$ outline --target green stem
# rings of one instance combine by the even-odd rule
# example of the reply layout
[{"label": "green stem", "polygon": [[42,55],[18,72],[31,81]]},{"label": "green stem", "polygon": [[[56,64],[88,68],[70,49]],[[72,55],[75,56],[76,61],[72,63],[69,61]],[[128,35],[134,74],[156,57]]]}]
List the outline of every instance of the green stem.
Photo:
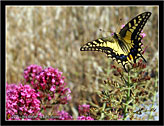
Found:
[{"label": "green stem", "polygon": [[103,103],[103,106],[100,119],[98,120],[100,120],[104,119],[105,115],[104,117],[104,112],[106,107],[106,103]]},{"label": "green stem", "polygon": [[123,120],[125,120],[127,118],[126,113],[127,115],[127,110],[129,102],[130,96],[130,88],[131,90],[130,85],[130,76],[128,71],[128,80],[127,84],[128,88],[127,93],[127,97],[125,106],[124,111],[124,116]]}]

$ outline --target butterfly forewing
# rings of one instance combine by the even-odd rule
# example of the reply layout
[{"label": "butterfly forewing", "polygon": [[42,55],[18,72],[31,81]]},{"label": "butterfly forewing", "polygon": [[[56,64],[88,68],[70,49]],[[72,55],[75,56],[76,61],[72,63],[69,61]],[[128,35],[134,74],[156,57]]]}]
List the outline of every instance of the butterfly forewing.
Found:
[{"label": "butterfly forewing", "polygon": [[137,34],[139,37],[139,33],[140,34],[148,19],[151,15],[151,12],[145,12],[141,14],[140,14],[127,23],[120,31],[119,33],[122,38],[127,37],[129,37],[130,40],[133,40],[137,38]]},{"label": "butterfly forewing", "polygon": [[111,48],[112,46],[113,48],[114,40],[113,39],[108,37],[109,38],[100,38],[87,43],[79,49],[81,50],[79,51],[99,51],[104,52],[106,50],[110,50]]}]

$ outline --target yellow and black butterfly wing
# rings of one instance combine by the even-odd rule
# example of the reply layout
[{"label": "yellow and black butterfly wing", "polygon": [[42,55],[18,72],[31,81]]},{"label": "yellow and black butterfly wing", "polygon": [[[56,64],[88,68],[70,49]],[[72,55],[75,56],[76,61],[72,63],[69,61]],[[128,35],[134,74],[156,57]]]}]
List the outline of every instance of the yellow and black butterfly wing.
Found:
[{"label": "yellow and black butterfly wing", "polygon": [[151,12],[145,12],[141,14],[140,14],[131,20],[121,29],[119,33],[122,38],[128,43],[129,43],[133,42],[131,40],[137,39],[141,32],[147,21],[151,15]]},{"label": "yellow and black butterfly wing", "polygon": [[141,52],[142,51],[141,47],[142,43],[141,42],[142,38],[140,35],[141,32],[148,19],[151,15],[151,12],[145,12],[137,16],[130,21],[121,29],[119,33],[114,33],[114,35],[112,37],[102,38],[97,39],[93,41],[87,43],[79,49],[82,51],[100,51],[106,53],[108,57],[110,57],[117,60],[117,62],[122,64],[126,72],[127,72],[125,66],[127,63],[131,63],[132,60],[135,64],[137,58],[141,57],[146,61],[142,55]]},{"label": "yellow and black butterfly wing", "polygon": [[118,63],[122,63],[122,64],[125,69],[124,65],[125,66],[127,59],[127,57],[125,53],[121,48],[121,47],[116,39],[112,37],[108,37],[104,38],[100,38],[89,42],[84,45],[80,48],[80,51],[99,51],[103,52],[107,54],[107,57],[111,57],[112,59],[117,61]]},{"label": "yellow and black butterfly wing", "polygon": [[129,55],[133,56],[130,58],[133,59],[134,63],[136,62],[136,58],[137,59],[140,57],[142,57],[145,62],[146,62],[146,61],[142,55],[141,53],[142,49],[141,47],[142,43],[141,41],[142,37],[141,38],[140,34],[147,21],[151,15],[151,12],[145,12],[141,14],[140,14],[127,23],[120,31],[119,34],[121,38],[122,40],[123,38],[124,43],[127,44],[127,45],[132,43],[133,47],[130,50],[130,51]]},{"label": "yellow and black butterfly wing", "polygon": [[[151,12],[145,12],[141,14],[140,14],[131,20],[122,28],[118,34],[114,33],[114,39],[115,37],[118,41],[119,45],[124,52],[126,54],[122,54],[120,55],[118,63],[122,63],[123,67],[124,67],[125,71],[127,71],[125,67],[126,64],[129,63],[133,62],[136,63],[136,61],[140,56],[146,63],[146,61],[142,55],[141,53],[142,51],[141,45],[142,47],[142,41],[141,43],[142,38],[140,34],[147,21],[151,15]],[[117,57],[116,59],[118,59]]]},{"label": "yellow and black butterfly wing", "polygon": [[108,37],[106,38],[100,38],[89,42],[84,45],[80,48],[80,51],[99,51],[107,53],[105,52],[109,51],[114,50],[112,49],[118,50],[118,46],[117,48],[116,45],[115,41],[112,37]]}]

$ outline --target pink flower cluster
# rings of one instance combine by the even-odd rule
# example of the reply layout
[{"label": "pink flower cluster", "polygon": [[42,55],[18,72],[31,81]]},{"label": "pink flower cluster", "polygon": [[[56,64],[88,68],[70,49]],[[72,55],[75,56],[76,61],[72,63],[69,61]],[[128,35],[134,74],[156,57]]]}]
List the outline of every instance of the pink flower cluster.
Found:
[{"label": "pink flower cluster", "polygon": [[[79,105],[79,114],[81,114],[81,115],[81,116],[78,116],[77,119],[74,119],[77,120],[94,120],[92,117],[88,116],[87,116],[89,113],[90,105]],[[74,120],[72,117],[73,116],[69,115],[70,114],[64,111],[58,111],[55,115],[57,116],[54,116],[55,118],[48,119],[51,120]],[[85,114],[87,113],[87,115],[82,115],[82,114]]]},{"label": "pink flower cluster", "polygon": [[[65,78],[59,70],[54,68],[50,67],[44,69],[40,66],[36,65],[29,65],[24,71],[25,84],[15,85],[17,84],[9,84],[11,85],[6,84],[6,116],[7,120],[38,120],[42,119],[57,120],[74,120],[71,115],[63,110],[61,111],[58,110],[60,104],[67,104],[71,99],[71,94],[70,96],[71,90],[68,88],[66,88],[66,84],[64,81]],[[78,120],[95,120],[89,116],[88,117],[89,113],[90,106],[88,105],[79,105],[79,114],[80,114],[77,119]],[[47,109],[49,109],[56,110],[52,112],[54,116],[55,117],[47,116],[41,113],[41,110],[46,113]],[[33,89],[29,86],[32,85]],[[29,84],[31,85],[26,85]]]},{"label": "pink flower cluster", "polygon": [[90,105],[82,104],[84,105],[79,105],[78,110],[79,110],[79,114],[83,116],[78,116],[77,120],[94,120],[92,117],[88,116],[90,111]]},{"label": "pink flower cluster", "polygon": [[40,102],[37,98],[39,97],[39,94],[34,91],[36,90],[32,89],[29,85],[23,85],[21,84],[18,86],[14,84],[8,85],[7,83],[6,85],[6,118],[9,120],[39,120],[39,117],[37,116],[43,115],[40,112]]},{"label": "pink flower cluster", "polygon": [[39,73],[42,71],[42,67],[34,64],[29,66],[24,70],[24,77],[26,81],[26,83],[29,83],[33,85],[35,89],[35,83],[36,77],[38,74]]},{"label": "pink flower cluster", "polygon": [[73,120],[72,116],[68,113],[63,110],[62,111],[58,111],[55,115],[56,116],[51,116],[53,117],[48,120]]},{"label": "pink flower cluster", "polygon": [[49,101],[53,99],[56,99],[56,103],[61,104],[67,104],[68,101],[71,100],[71,94],[70,96],[71,90],[69,88],[65,88],[66,84],[64,81],[65,77],[63,75],[62,77],[62,72],[61,72],[57,69],[51,68],[53,67],[47,67],[49,68],[42,69],[42,67],[35,65],[31,65],[25,69],[24,73],[24,77],[26,80],[26,82],[30,82],[34,87],[34,89],[40,92],[41,97],[44,97],[48,99]]},{"label": "pink flower cluster", "polygon": [[80,116],[76,119],[79,120],[95,120],[91,117],[89,116],[85,117],[87,116]]},{"label": "pink flower cluster", "polygon": [[58,115],[58,119],[56,120],[73,120],[72,116],[70,115],[68,115],[70,114],[64,111],[59,111],[57,115]]}]

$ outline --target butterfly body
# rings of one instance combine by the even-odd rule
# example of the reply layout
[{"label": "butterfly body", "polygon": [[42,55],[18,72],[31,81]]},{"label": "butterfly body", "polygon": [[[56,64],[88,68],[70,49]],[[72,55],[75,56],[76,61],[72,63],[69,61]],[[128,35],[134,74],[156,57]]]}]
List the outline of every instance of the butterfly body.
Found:
[{"label": "butterfly body", "polygon": [[142,55],[141,53],[142,49],[141,46],[142,44],[141,39],[142,41],[142,36],[140,35],[141,31],[146,23],[148,19],[151,15],[151,12],[145,12],[137,16],[130,21],[121,29],[119,33],[113,33],[113,35],[109,37],[100,38],[89,42],[80,48],[80,51],[99,51],[103,52],[107,54],[107,57],[111,57],[112,59],[117,60],[117,62],[122,64],[126,72],[127,72],[125,65],[129,63],[132,64],[132,63],[136,63],[136,59],[137,59],[140,57],[142,57],[145,62],[147,62],[146,61]]}]

